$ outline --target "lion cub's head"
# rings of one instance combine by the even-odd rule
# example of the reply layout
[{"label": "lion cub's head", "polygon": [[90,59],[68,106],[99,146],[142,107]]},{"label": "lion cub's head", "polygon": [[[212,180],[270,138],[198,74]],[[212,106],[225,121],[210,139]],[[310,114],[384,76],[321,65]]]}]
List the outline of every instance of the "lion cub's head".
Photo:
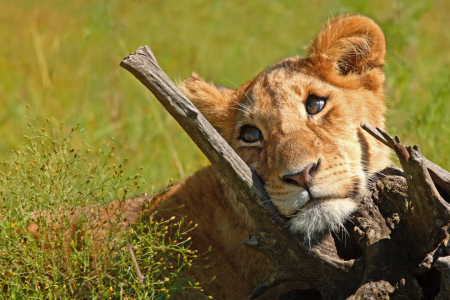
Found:
[{"label": "lion cub's head", "polygon": [[290,217],[291,230],[303,232],[308,238],[325,229],[335,229],[341,226],[345,220],[357,207],[356,198],[365,188],[368,176],[389,164],[389,154],[382,145],[366,134],[360,127],[362,122],[383,128],[386,109],[383,90],[384,74],[382,70],[385,56],[385,38],[379,27],[370,19],[356,14],[334,18],[322,28],[311,45],[306,57],[294,57],[281,60],[236,90],[223,88],[207,83],[195,74],[184,82],[181,87],[184,92],[241,157],[262,180],[272,200],[282,214]]}]

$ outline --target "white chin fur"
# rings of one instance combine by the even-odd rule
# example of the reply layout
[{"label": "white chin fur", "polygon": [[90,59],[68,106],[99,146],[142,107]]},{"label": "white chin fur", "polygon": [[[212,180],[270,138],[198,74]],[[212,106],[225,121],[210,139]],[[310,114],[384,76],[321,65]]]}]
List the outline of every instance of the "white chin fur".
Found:
[{"label": "white chin fur", "polygon": [[286,199],[278,198],[272,198],[272,202],[276,205],[278,209],[282,214],[286,216],[290,216],[294,214],[311,199],[308,192],[304,190],[302,190],[302,191],[293,195],[286,195]]},{"label": "white chin fur", "polygon": [[298,211],[291,219],[290,224],[290,229],[294,232],[299,232],[305,234],[305,239],[310,240],[317,234],[325,230],[326,229],[335,230],[343,226],[345,221],[353,212],[357,210],[357,205],[353,199],[327,199],[325,200],[316,200]]}]

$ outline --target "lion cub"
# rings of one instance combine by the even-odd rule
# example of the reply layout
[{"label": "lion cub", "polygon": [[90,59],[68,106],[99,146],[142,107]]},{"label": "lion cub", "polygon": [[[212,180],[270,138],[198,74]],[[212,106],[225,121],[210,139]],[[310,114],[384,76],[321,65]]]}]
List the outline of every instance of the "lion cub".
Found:
[{"label": "lion cub", "polygon": [[[312,43],[305,57],[293,57],[284,59],[267,68],[253,79],[235,90],[219,87],[206,82],[195,74],[181,84],[181,89],[238,154],[262,180],[269,195],[281,214],[290,217],[290,229],[309,238],[322,231],[338,229],[357,208],[356,198],[364,191],[368,176],[390,164],[389,154],[378,141],[368,136],[359,126],[364,122],[384,129],[386,107],[384,99],[383,85],[385,78],[383,68],[386,50],[384,34],[371,19],[357,15],[346,15],[334,19],[325,24]],[[172,199],[171,206],[185,205],[180,212],[199,225],[192,233],[193,247],[203,253],[212,245],[210,259],[211,269],[193,269],[189,275],[202,280],[216,275],[217,279],[205,285],[205,293],[219,299],[243,299],[267,273],[267,262],[263,255],[249,250],[240,245],[240,241],[246,238],[254,229],[254,225],[246,210],[220,178],[213,166],[209,166],[177,184],[168,192],[155,198],[153,204]],[[273,294],[266,294],[267,299],[275,299]],[[199,295],[187,296],[196,299]]]}]

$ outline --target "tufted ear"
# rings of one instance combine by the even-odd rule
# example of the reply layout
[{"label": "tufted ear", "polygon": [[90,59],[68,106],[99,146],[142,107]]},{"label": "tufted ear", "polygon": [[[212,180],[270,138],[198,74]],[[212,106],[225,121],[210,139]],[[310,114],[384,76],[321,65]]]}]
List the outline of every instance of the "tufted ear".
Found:
[{"label": "tufted ear", "polygon": [[228,142],[230,142],[233,128],[234,119],[236,116],[236,105],[233,99],[235,92],[234,90],[222,87],[218,87],[213,84],[205,82],[201,77],[194,73],[193,73],[191,77],[180,83],[178,85],[180,89],[192,102],[205,117],[225,139]]},{"label": "tufted ear", "polygon": [[307,60],[312,68],[313,73],[336,85],[351,88],[355,88],[364,87],[375,92],[382,90],[382,86],[385,78],[382,69],[385,61],[386,47],[384,34],[376,23],[370,19],[366,17],[358,15],[344,15],[331,20],[321,29],[312,43],[308,52]]}]

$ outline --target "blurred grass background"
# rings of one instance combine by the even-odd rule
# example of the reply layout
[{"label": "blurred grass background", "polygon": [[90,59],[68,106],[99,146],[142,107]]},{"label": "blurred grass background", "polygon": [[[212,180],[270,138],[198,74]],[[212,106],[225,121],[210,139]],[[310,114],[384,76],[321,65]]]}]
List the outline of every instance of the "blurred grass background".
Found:
[{"label": "blurred grass background", "polygon": [[391,134],[398,134],[406,145],[420,144],[424,155],[449,170],[450,108],[450,22],[448,18],[450,2],[446,0],[426,1],[324,1],[233,1],[194,0],[134,1],[102,0],[80,1],[50,0],[2,0],[0,7],[0,158],[7,157],[10,150],[21,145],[27,122],[34,118],[43,123],[48,116],[54,124],[65,123],[69,128],[79,122],[85,129],[83,139],[99,148],[114,136],[117,147],[116,156],[129,159],[129,166],[144,167],[140,172],[157,190],[171,179],[177,180],[208,164],[202,154],[144,86],[118,65],[121,60],[142,45],[150,45],[162,69],[174,80],[186,78],[193,71],[220,85],[235,87],[252,78],[266,67],[285,57],[305,54],[305,47],[328,18],[344,13],[356,12],[373,18],[385,32],[388,45],[387,63],[388,129]]}]

